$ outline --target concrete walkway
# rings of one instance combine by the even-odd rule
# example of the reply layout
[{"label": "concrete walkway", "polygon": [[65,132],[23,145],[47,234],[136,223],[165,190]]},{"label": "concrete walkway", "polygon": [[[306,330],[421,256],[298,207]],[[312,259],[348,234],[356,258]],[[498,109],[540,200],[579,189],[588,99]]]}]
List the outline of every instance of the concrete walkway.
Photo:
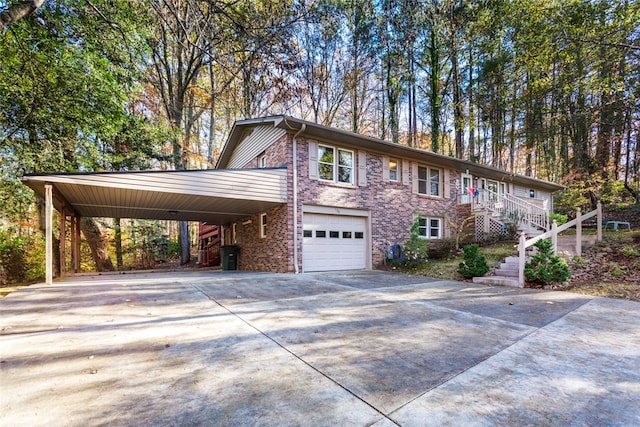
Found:
[{"label": "concrete walkway", "polygon": [[258,425],[351,426],[620,425],[640,425],[640,303],[589,297],[570,293],[502,288],[377,272],[287,275],[205,271],[75,277],[51,286],[37,285],[24,288],[0,300],[0,426],[187,425],[238,426]]}]

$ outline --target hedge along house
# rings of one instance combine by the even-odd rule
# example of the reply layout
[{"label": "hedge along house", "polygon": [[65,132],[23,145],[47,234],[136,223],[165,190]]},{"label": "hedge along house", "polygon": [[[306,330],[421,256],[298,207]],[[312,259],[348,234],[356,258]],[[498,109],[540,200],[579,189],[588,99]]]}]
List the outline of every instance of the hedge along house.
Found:
[{"label": "hedge along house", "polygon": [[[557,184],[509,173],[493,168],[285,116],[276,116],[235,122],[214,170],[26,175],[22,180],[44,198],[47,204],[47,283],[51,281],[52,208],[61,212],[60,234],[66,233],[69,220],[72,238],[71,257],[75,272],[79,267],[79,218],[85,216],[199,221],[222,226],[223,243],[240,247],[239,270],[298,272],[373,268],[383,262],[385,245],[407,241],[414,221],[418,220],[421,237],[436,242],[451,236],[464,218],[475,215],[475,231],[478,236],[501,232],[506,218],[511,218],[526,232],[533,233],[548,229],[548,215],[552,209],[552,193],[564,188]],[[61,259],[66,259],[63,243],[60,249]]]}]

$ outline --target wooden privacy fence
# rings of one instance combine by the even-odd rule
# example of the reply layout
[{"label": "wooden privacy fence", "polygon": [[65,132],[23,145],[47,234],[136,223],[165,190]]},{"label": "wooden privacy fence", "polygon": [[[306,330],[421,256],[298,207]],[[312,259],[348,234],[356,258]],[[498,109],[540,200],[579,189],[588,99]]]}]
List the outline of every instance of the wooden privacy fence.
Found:
[{"label": "wooden privacy fence", "polygon": [[596,209],[584,215],[583,216],[580,209],[577,210],[575,219],[566,223],[561,226],[557,226],[557,223],[554,219],[550,230],[533,238],[527,240],[524,233],[520,235],[518,247],[519,253],[518,285],[523,288],[525,280],[524,273],[526,259],[526,249],[542,239],[551,238],[553,245],[554,252],[557,252],[557,246],[558,234],[572,227],[576,227],[576,256],[582,256],[582,222],[588,220],[596,216],[597,236],[597,240],[602,241],[602,223],[603,223],[601,202],[598,202]]}]

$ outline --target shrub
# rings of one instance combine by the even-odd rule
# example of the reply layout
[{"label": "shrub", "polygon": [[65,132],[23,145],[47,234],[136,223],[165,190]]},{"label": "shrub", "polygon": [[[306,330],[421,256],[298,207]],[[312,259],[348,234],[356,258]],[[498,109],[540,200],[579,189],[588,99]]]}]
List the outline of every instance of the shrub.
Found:
[{"label": "shrub", "polygon": [[551,223],[555,220],[558,226],[562,225],[568,222],[568,215],[553,212],[553,213],[550,214],[550,223]]},{"label": "shrub", "polygon": [[442,238],[439,242],[435,242],[429,245],[429,256],[433,259],[441,259],[448,258],[456,252],[457,246],[456,247],[457,241],[453,238]]},{"label": "shrub", "polygon": [[463,262],[459,264],[458,273],[467,279],[482,276],[488,272],[489,270],[485,257],[479,254],[478,247],[475,243],[464,247],[463,252]]},{"label": "shrub", "polygon": [[414,222],[411,228],[410,235],[410,240],[405,243],[403,248],[405,260],[404,262],[405,266],[413,268],[419,267],[425,264],[428,260],[428,241],[424,239],[420,236],[419,223],[419,218],[414,221]]},{"label": "shrub", "polygon": [[620,250],[620,252],[623,256],[628,257],[636,257],[640,256],[640,250],[639,252],[636,248],[626,245],[628,246],[623,246]]},{"label": "shrub", "polygon": [[609,273],[614,279],[618,279],[623,276],[626,272],[626,269],[622,266],[615,262],[613,262],[609,264]]},{"label": "shrub", "polygon": [[44,277],[44,246],[41,242],[34,238],[29,236],[15,236],[9,231],[0,231],[0,285],[31,282],[39,280]]},{"label": "shrub", "polygon": [[552,241],[546,240],[540,240],[533,245],[538,249],[538,253],[534,255],[530,261],[525,264],[525,276],[528,281],[534,284],[543,285],[565,282],[570,276],[570,272],[566,261],[554,254]]}]

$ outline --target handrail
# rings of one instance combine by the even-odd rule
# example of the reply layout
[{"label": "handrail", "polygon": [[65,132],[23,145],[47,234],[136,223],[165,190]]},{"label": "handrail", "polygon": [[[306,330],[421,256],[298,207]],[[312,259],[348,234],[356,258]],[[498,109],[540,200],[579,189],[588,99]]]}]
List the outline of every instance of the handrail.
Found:
[{"label": "handrail", "polygon": [[503,216],[507,216],[514,213],[514,219],[518,224],[531,225],[545,230],[549,230],[549,219],[548,212],[544,209],[531,203],[525,201],[510,194],[500,194],[488,189],[479,189],[473,198],[472,205],[473,208],[485,208],[491,212],[495,212]]},{"label": "handrail", "polygon": [[582,245],[582,222],[591,218],[597,215],[597,240],[602,241],[602,204],[598,201],[596,209],[582,216],[580,208],[577,211],[575,219],[566,223],[561,226],[557,226],[555,219],[552,225],[551,230],[527,240],[524,234],[521,234],[518,245],[519,261],[518,285],[524,288],[524,274],[526,254],[526,249],[542,239],[551,238],[553,245],[554,252],[557,252],[557,238],[558,234],[572,227],[576,226],[576,255],[581,257]]}]

